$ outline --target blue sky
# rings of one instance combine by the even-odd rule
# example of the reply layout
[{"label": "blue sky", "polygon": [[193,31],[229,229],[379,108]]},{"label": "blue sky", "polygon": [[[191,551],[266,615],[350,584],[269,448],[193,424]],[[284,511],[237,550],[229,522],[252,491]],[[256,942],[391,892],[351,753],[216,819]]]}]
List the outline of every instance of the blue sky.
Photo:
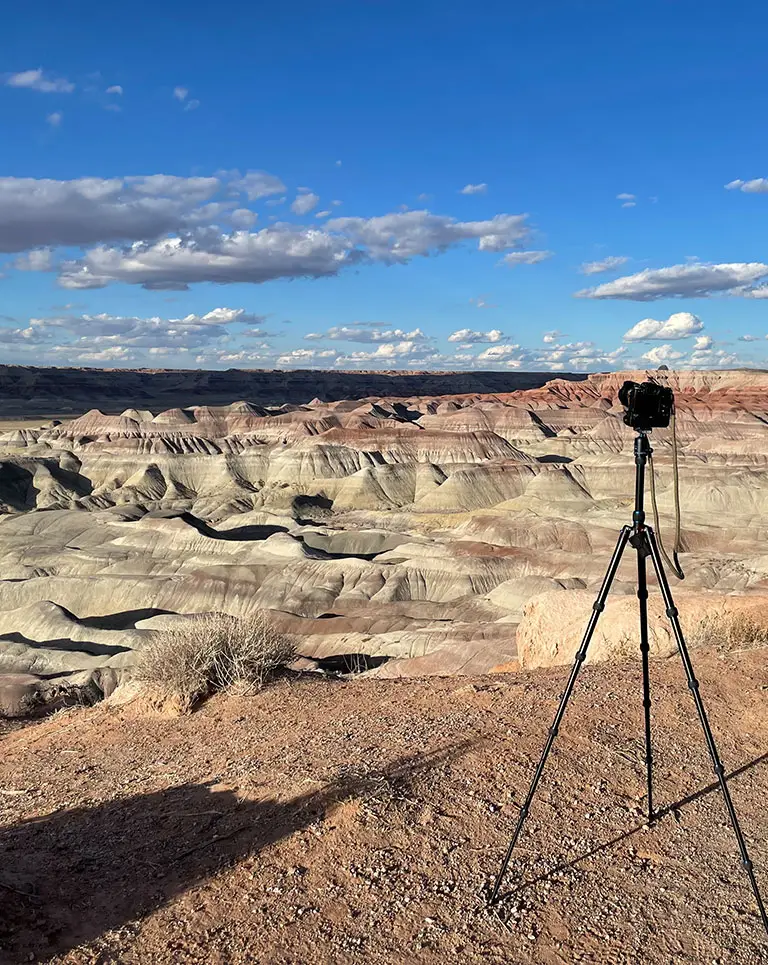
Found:
[{"label": "blue sky", "polygon": [[69,9],[46,1],[15,15],[0,44],[0,362],[124,366],[601,370],[635,366],[768,366],[768,253],[764,236],[768,203],[768,133],[764,121],[768,16],[762,4],[568,2],[541,2],[534,10],[512,3],[300,2],[288,5],[230,4],[217,16],[208,5],[135,3],[121,15],[92,3]]}]

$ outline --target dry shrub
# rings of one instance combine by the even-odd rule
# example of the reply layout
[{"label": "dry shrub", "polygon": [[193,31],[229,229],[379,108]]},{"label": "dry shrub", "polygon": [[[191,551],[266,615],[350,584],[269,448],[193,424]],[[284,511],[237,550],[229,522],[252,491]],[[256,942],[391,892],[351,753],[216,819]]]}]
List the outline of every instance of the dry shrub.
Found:
[{"label": "dry shrub", "polygon": [[265,614],[256,613],[244,619],[214,613],[200,615],[182,624],[157,632],[153,640],[139,652],[133,678],[144,684],[146,690],[178,706],[180,711],[189,711],[198,700],[216,691],[227,690],[247,694],[260,690],[275,671],[295,658],[296,650],[290,639],[277,630]]},{"label": "dry shrub", "polygon": [[691,645],[699,647],[713,647],[719,651],[732,653],[768,647],[768,627],[757,621],[747,613],[726,609],[721,611],[710,613],[701,618],[694,628],[691,637]]}]

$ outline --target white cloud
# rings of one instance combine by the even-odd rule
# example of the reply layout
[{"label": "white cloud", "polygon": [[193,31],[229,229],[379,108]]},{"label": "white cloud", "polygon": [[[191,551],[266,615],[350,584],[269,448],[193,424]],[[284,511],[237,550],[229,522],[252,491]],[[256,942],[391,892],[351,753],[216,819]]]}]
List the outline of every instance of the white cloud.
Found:
[{"label": "white cloud", "polygon": [[738,336],[738,340],[746,342],[750,342],[759,341],[759,337],[749,334],[745,334],[747,335]]},{"label": "white cloud", "polygon": [[332,214],[332,210],[323,210],[315,214],[315,219],[323,219],[328,217]]},{"label": "white cloud", "polygon": [[122,85],[112,85],[105,90],[107,94],[119,95],[123,95],[124,91]]},{"label": "white cloud", "polygon": [[583,263],[580,268],[581,274],[590,275],[611,271],[630,260],[625,256],[610,256],[598,261]]},{"label": "white cloud", "polygon": [[552,330],[543,333],[543,342],[547,344],[551,344],[557,342],[558,338],[562,337],[563,333],[558,330]]},{"label": "white cloud", "polygon": [[[153,288],[177,289],[198,281],[257,282],[286,277],[319,277],[336,274],[345,266],[377,261],[387,264],[405,263],[414,257],[432,255],[468,241],[476,241],[479,250],[494,252],[522,247],[529,234],[526,215],[500,214],[486,220],[465,222],[426,211],[411,211],[368,218],[336,217],[315,228],[279,223],[256,232],[249,231],[257,217],[240,195],[251,201],[286,190],[279,178],[262,171],[223,171],[212,177],[149,176],[63,181],[27,178],[0,178],[0,252],[13,253],[40,247],[92,247],[79,260],[63,262],[60,283],[67,288],[97,288],[117,280]],[[515,251],[515,261],[536,262],[546,255],[539,252]],[[318,198],[310,192],[299,195],[293,206],[314,207]]]},{"label": "white cloud", "polygon": [[34,249],[21,255],[14,260],[13,267],[22,271],[49,271],[53,269],[52,252],[49,248],[41,248],[39,249]]},{"label": "white cloud", "polygon": [[673,266],[655,270],[647,269],[635,274],[623,277],[596,287],[576,292],[574,296],[600,299],[609,298],[643,301],[669,297],[705,297],[711,294],[722,292],[739,295],[748,295],[750,291],[746,287],[768,275],[768,263],[730,263],[716,264],[694,263]]},{"label": "white cloud", "polygon": [[17,88],[24,88],[46,93],[71,93],[75,88],[74,84],[63,78],[55,78],[47,77],[41,67],[16,73],[7,78],[6,85]]},{"label": "white cloud", "polygon": [[188,97],[189,91],[186,87],[178,86],[173,89],[173,97],[181,102],[182,102]]},{"label": "white cloud", "polygon": [[[269,199],[264,203],[268,206],[278,206],[284,204],[287,200],[287,196],[283,196],[275,199]],[[283,187],[279,190],[284,190],[284,185]]]},{"label": "white cloud", "polygon": [[744,290],[744,291],[738,293],[744,295],[744,297],[755,299],[759,299],[768,298],[768,285],[760,285],[753,288]]},{"label": "white cloud", "polygon": [[617,199],[623,201],[635,201],[636,197],[634,194],[623,192],[616,196]]},{"label": "white cloud", "polygon": [[621,206],[623,208],[631,208],[637,205],[635,201],[626,201],[628,202],[624,202]]},{"label": "white cloud", "polygon": [[442,250],[467,240],[477,240],[479,249],[485,251],[499,251],[520,246],[530,234],[526,215],[497,215],[489,220],[470,222],[458,222],[450,217],[432,214],[425,210],[389,214],[367,219],[351,217],[336,218],[326,223],[326,229],[346,234],[353,243],[365,246],[374,259],[386,262],[404,262],[414,257]]},{"label": "white cloud", "polygon": [[522,264],[529,265],[536,264],[548,259],[553,255],[553,252],[544,250],[545,251],[527,251],[513,252],[506,255],[500,260],[511,267]]},{"label": "white cloud", "polygon": [[493,361],[507,360],[509,357],[514,356],[519,353],[520,345],[514,344],[508,344],[506,345],[495,345],[481,352],[477,357],[478,361],[482,360]]},{"label": "white cloud", "polygon": [[687,312],[672,313],[667,320],[662,321],[650,318],[643,319],[626,332],[623,337],[625,341],[660,340],[670,339],[674,340],[687,338],[702,330],[704,326],[700,319],[694,314]]},{"label": "white cloud", "polygon": [[258,219],[258,215],[249,209],[245,208],[239,208],[231,212],[229,219],[232,225],[237,228],[249,228],[253,226]]},{"label": "white cloud", "polygon": [[46,121],[50,126],[55,128],[60,126],[63,119],[63,112],[54,112],[46,116]]},{"label": "white cloud", "polygon": [[[262,170],[251,170],[241,177],[239,172],[233,172],[233,177],[230,183],[230,187],[245,194],[250,202],[255,200],[284,192],[286,188],[282,181],[276,176]],[[276,200],[272,199],[265,203],[271,205],[283,204],[287,198],[283,197]]]},{"label": "white cloud", "polygon": [[747,181],[739,180],[739,179],[732,181],[725,185],[726,189],[731,190],[739,190],[745,193],[768,193],[768,178],[757,178]]},{"label": "white cloud", "polygon": [[472,184],[471,183],[466,185],[458,192],[465,195],[486,194],[488,186],[486,183]]},{"label": "white cloud", "polygon": [[684,353],[676,350],[670,344],[664,344],[651,349],[640,357],[654,364],[660,364],[675,361],[684,358]]},{"label": "white cloud", "polygon": [[69,181],[46,179],[0,177],[0,252],[16,252],[43,245],[77,246],[110,241],[149,241],[164,234],[188,230],[218,222],[227,224],[233,210],[239,210],[237,222],[242,225],[242,207],[237,199],[205,203],[218,193],[228,198],[241,191],[251,199],[283,189],[280,180],[264,172],[250,172],[244,176],[232,171],[217,177],[186,177],[159,175],[105,179],[99,178],[82,178]]},{"label": "white cloud", "polygon": [[197,99],[191,99],[185,103],[184,108],[185,112],[196,110],[200,105],[200,101]]},{"label": "white cloud", "polygon": [[292,203],[290,207],[293,212],[300,215],[306,214],[316,207],[320,200],[319,196],[311,192],[299,194]]},{"label": "white cloud", "polygon": [[408,341],[413,343],[430,341],[432,339],[418,328],[408,332],[400,329],[384,329],[368,325],[364,327],[357,327],[335,326],[329,328],[325,334],[316,336],[312,333],[312,337],[328,338],[332,340],[340,340],[364,343],[371,343],[392,342],[396,340]]},{"label": "white cloud", "polygon": [[713,346],[713,339],[707,335],[699,336],[695,339],[694,347],[694,351],[702,351],[711,349]]},{"label": "white cloud", "polygon": [[455,331],[448,336],[448,341],[462,343],[466,345],[472,344],[491,343],[497,343],[503,341],[505,337],[503,333],[499,329],[494,329],[484,333],[465,328]]},{"label": "white cloud", "polygon": [[485,301],[485,296],[480,296],[476,298],[470,298],[469,301],[470,304],[474,304],[478,309],[487,308],[495,308],[499,306]]},{"label": "white cloud", "polygon": [[228,235],[205,233],[199,236],[164,239],[152,244],[136,243],[126,250],[116,248],[98,247],[89,251],[80,262],[63,263],[59,284],[68,289],[99,288],[116,281],[137,284],[150,289],[180,290],[192,283],[204,281],[223,283],[245,282],[258,283],[281,278],[334,276],[346,264],[354,260],[346,241],[319,230],[304,230],[287,226],[276,226],[253,233],[238,231]]}]

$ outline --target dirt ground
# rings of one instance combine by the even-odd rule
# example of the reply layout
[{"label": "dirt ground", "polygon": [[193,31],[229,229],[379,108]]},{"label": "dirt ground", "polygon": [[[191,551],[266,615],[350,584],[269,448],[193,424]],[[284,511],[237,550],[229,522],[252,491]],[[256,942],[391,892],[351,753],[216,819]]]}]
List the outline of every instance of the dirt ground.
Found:
[{"label": "dirt ground", "polygon": [[[307,677],[280,681],[254,698],[216,697],[191,716],[175,719],[139,713],[137,706],[75,709],[24,727],[0,729],[0,958],[3,962],[112,963],[480,963],[755,963],[768,961],[768,950],[678,660],[653,663],[657,797],[664,816],[649,830],[643,826],[642,710],[639,666],[585,667],[496,911],[487,911],[485,899],[509,838],[564,683],[565,669],[478,678],[330,681]],[[768,893],[768,673],[764,651],[727,655],[696,653],[698,676],[760,882]]]}]

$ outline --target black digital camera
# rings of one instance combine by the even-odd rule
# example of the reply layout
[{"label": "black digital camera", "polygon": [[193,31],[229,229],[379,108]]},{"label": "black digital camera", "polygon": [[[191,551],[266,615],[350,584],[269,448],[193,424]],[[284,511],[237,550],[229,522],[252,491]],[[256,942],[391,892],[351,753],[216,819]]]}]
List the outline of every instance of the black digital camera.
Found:
[{"label": "black digital camera", "polygon": [[638,431],[648,431],[653,428],[664,428],[669,426],[674,407],[674,395],[672,389],[652,381],[641,382],[625,381],[618,393],[619,402],[627,409],[622,419],[627,425]]}]

